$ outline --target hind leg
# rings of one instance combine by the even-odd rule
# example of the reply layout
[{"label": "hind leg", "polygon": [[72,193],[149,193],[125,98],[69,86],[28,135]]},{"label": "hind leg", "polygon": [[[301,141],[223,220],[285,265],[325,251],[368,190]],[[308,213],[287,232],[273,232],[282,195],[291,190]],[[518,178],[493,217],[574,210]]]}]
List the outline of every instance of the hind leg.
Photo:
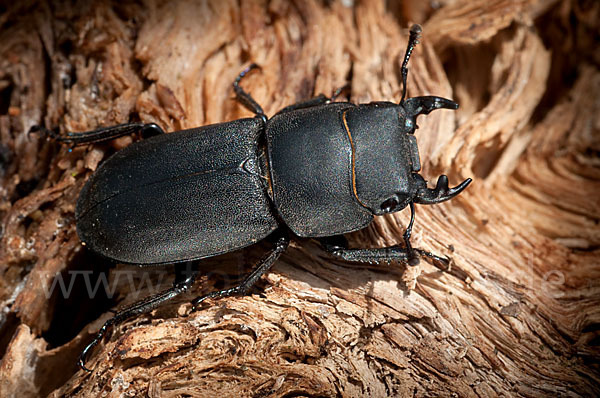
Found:
[{"label": "hind leg", "polygon": [[176,277],[172,287],[164,291],[136,302],[131,305],[120,310],[102,326],[93,340],[84,349],[81,353],[78,363],[79,367],[88,372],[92,371],[84,365],[89,351],[101,341],[108,330],[113,326],[122,322],[127,319],[153,310],[163,303],[174,298],[187,291],[192,285],[196,278],[197,272],[188,268],[186,263],[182,263],[175,266]]}]

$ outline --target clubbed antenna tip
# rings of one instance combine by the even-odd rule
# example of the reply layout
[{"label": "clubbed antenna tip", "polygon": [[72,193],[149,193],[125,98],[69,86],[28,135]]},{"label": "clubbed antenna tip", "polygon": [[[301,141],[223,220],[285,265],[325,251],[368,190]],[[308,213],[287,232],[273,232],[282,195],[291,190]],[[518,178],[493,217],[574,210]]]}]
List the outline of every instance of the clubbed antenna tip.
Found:
[{"label": "clubbed antenna tip", "polygon": [[403,103],[406,97],[406,90],[408,70],[408,63],[413,50],[418,43],[420,38],[421,38],[422,28],[419,24],[413,24],[410,29],[409,39],[404,59],[402,64],[401,73],[402,73],[403,91],[401,101],[400,103]]}]

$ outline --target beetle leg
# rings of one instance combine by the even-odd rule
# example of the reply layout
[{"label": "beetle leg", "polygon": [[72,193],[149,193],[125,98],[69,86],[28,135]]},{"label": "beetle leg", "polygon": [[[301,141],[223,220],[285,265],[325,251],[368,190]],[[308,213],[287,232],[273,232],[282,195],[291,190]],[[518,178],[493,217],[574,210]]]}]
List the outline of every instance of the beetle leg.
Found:
[{"label": "beetle leg", "polygon": [[349,248],[346,239],[342,236],[333,236],[335,237],[321,238],[319,240],[323,248],[328,252],[334,256],[348,261],[370,263],[377,263],[387,261],[397,260],[405,262],[411,265],[418,265],[419,258],[415,254],[432,258],[435,261],[448,265],[449,260],[428,252],[421,249],[413,248],[408,249],[397,245],[388,247],[378,248]]},{"label": "beetle leg", "polygon": [[249,110],[253,112],[260,117],[266,122],[266,116],[261,106],[256,102],[251,95],[242,88],[239,84],[244,77],[252,70],[260,67],[256,64],[252,63],[237,76],[233,83],[234,91],[239,102],[243,105]]},{"label": "beetle leg", "polygon": [[225,297],[238,294],[242,295],[248,292],[251,288],[273,265],[280,256],[288,247],[290,240],[289,236],[286,234],[281,234],[275,243],[273,248],[266,256],[261,259],[259,263],[245,279],[238,285],[234,287],[217,291],[198,297],[192,301],[193,309],[194,311],[204,301],[209,298]]},{"label": "beetle leg", "polygon": [[412,266],[417,265],[420,259],[414,254],[429,257],[436,261],[440,262],[446,265],[449,264],[449,260],[418,248],[414,248],[409,252],[405,247],[394,246],[379,248],[369,248],[365,249],[359,248],[355,248],[351,249],[338,247],[330,247],[324,246],[325,250],[335,256],[348,261],[370,263],[377,263],[385,261],[399,260],[407,263]]},{"label": "beetle leg", "polygon": [[97,345],[102,339],[108,329],[114,325],[118,324],[131,317],[148,312],[156,308],[163,303],[187,291],[192,285],[197,276],[197,271],[190,268],[187,263],[175,264],[176,277],[172,287],[164,291],[141,300],[133,304],[118,311],[112,318],[108,319],[100,329],[95,337],[84,349],[80,355],[78,363],[79,367],[88,372],[92,371],[85,366],[87,356],[91,349]]},{"label": "beetle leg", "polygon": [[404,232],[403,237],[405,244],[407,253],[409,256],[408,261],[407,261],[409,265],[419,265],[419,259],[415,256],[414,251],[410,242],[410,238],[412,233],[412,228],[414,223],[415,215],[415,210],[414,203],[410,202],[409,205],[411,213],[411,216],[409,224]]},{"label": "beetle leg", "polygon": [[335,257],[338,257],[347,261],[371,263],[377,263],[385,261],[398,260],[406,262],[411,258],[407,249],[400,246],[395,246],[380,248],[348,248],[346,244],[340,245],[332,242],[327,238],[322,238],[320,241],[324,249]]},{"label": "beetle leg", "polygon": [[328,97],[323,94],[319,94],[319,95],[308,100],[293,104],[285,107],[276,113],[280,114],[295,110],[308,108],[321,105],[335,101],[335,100],[339,95],[350,87],[349,84],[347,84],[341,87],[340,87],[333,93],[331,97]]},{"label": "beetle leg", "polygon": [[111,140],[122,136],[129,135],[140,132],[144,138],[155,135],[164,134],[163,128],[153,123],[148,124],[142,123],[128,123],[109,127],[102,127],[92,131],[75,133],[68,133],[64,137],[53,131],[42,126],[35,125],[31,127],[28,134],[39,132],[43,135],[51,138],[56,141],[67,144],[78,145],[82,145]]},{"label": "beetle leg", "polygon": [[[256,64],[252,63],[238,75],[234,81],[233,86],[235,92],[238,100],[249,110],[253,112],[258,116],[262,117],[266,121],[266,116],[263,109],[254,98],[239,85],[241,81],[251,70],[261,68]],[[324,104],[329,102],[333,102],[337,96],[338,96],[350,86],[347,84],[336,90],[332,96],[328,97],[322,94],[308,100],[291,105],[284,108],[276,113],[279,114],[299,109],[308,108]]]},{"label": "beetle leg", "polygon": [[331,99],[323,94],[319,94],[319,95],[310,99],[294,104],[288,106],[281,109],[281,110],[276,113],[280,114],[300,109],[308,108],[320,105],[326,104]]}]

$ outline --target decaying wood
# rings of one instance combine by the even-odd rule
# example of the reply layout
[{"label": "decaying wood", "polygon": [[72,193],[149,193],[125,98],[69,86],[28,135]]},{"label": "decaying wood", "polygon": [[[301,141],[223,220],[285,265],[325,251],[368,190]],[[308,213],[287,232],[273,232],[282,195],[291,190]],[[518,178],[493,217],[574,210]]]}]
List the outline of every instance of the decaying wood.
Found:
[{"label": "decaying wood", "polygon": [[[438,1],[436,10],[424,2],[342,1],[224,1],[64,4],[15,2],[0,15],[0,298],[3,310],[0,316],[0,396],[234,396],[591,396],[600,394],[599,352],[600,298],[600,134],[600,75],[597,45],[600,6],[594,1],[514,0]],[[413,245],[452,258],[451,267],[445,271],[425,261],[409,270],[402,263],[365,267],[329,258],[311,241],[297,241],[250,295],[214,301],[190,314],[189,296],[118,326],[90,356],[91,375],[76,369],[76,356],[114,309],[145,296],[156,283],[167,288],[171,278],[158,270],[134,292],[124,275],[133,275],[135,284],[143,283],[144,273],[124,265],[110,268],[114,299],[90,298],[82,287],[68,299],[46,293],[50,283],[109,265],[82,250],[75,231],[73,213],[78,192],[102,159],[133,141],[129,136],[109,144],[68,149],[26,133],[33,124],[43,123],[64,133],[137,120],[158,123],[168,131],[239,118],[250,114],[234,101],[230,82],[251,61],[262,66],[242,83],[271,115],[284,106],[320,93],[328,94],[350,81],[352,101],[398,100],[401,87],[399,70],[407,37],[406,27],[415,21],[424,25],[424,34],[410,64],[409,96],[432,94],[456,99],[462,106],[457,112],[441,111],[420,119],[417,133],[425,175],[431,179],[446,172],[455,183],[468,176],[476,179],[465,194],[438,206],[418,206]],[[409,216],[404,213],[378,218],[372,226],[349,237],[355,246],[380,246],[398,243]],[[207,271],[225,265],[232,276],[257,260],[264,246],[205,261]],[[229,276],[208,272],[197,284],[194,295],[211,290]]]}]

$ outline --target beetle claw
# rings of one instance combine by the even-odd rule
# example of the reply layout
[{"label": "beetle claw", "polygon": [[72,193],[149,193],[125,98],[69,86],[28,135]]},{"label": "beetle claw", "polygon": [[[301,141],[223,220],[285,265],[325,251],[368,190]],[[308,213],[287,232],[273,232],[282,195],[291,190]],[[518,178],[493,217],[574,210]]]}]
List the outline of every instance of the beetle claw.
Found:
[{"label": "beetle claw", "polygon": [[451,199],[459,194],[471,183],[472,179],[468,178],[454,188],[449,188],[448,183],[448,177],[445,175],[441,175],[438,179],[436,186],[434,189],[427,188],[419,190],[415,199],[415,203],[424,204],[436,204]]},{"label": "beetle claw", "polygon": [[413,249],[422,257],[427,257],[444,265],[448,267],[451,261],[451,259],[447,257],[441,257],[434,254],[430,252],[420,249]]},{"label": "beetle claw", "polygon": [[34,125],[33,124],[27,133],[27,139],[29,140],[31,139],[31,135],[35,135],[39,134],[42,138],[46,138],[49,137],[55,139],[60,136],[57,134],[52,130],[46,128],[40,125]]}]

